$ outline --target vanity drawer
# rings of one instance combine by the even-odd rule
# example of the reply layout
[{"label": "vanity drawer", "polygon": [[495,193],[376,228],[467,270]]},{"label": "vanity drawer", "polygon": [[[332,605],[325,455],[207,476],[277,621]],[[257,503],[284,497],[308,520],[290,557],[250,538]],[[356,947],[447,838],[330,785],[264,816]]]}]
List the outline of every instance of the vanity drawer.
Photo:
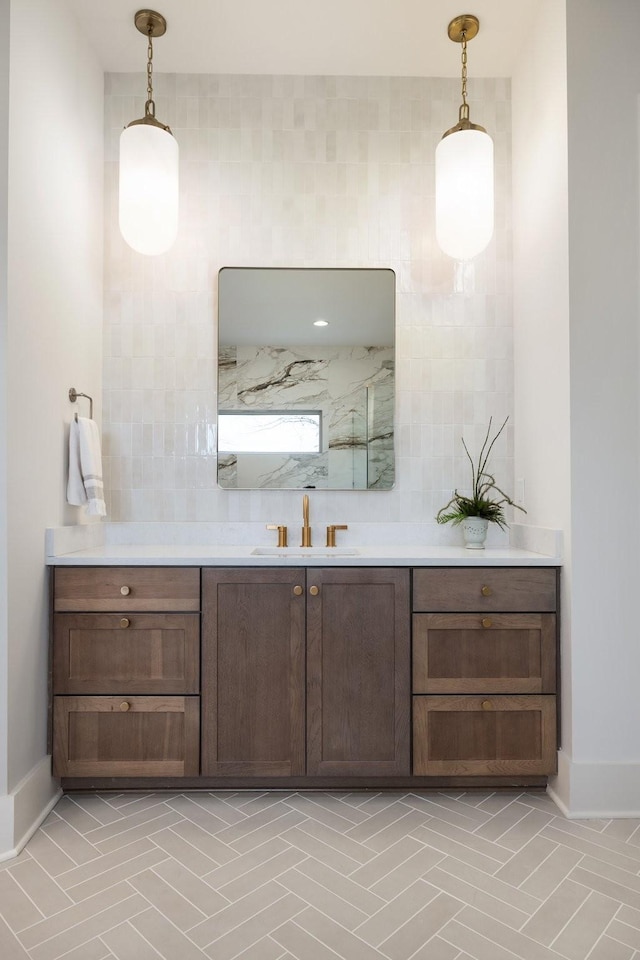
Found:
[{"label": "vanity drawer", "polygon": [[54,586],[54,611],[62,611],[200,611],[200,568],[140,567],[115,567],[60,567],[55,569]]},{"label": "vanity drawer", "polygon": [[521,612],[556,611],[556,570],[551,568],[443,568],[413,569],[413,610],[418,611],[438,612],[442,611],[471,612],[480,611]]},{"label": "vanity drawer", "polygon": [[556,618],[554,614],[413,614],[413,692],[421,694],[520,693],[554,693],[556,689]]},{"label": "vanity drawer", "polygon": [[90,614],[63,613],[54,615],[54,645],[53,680],[55,693],[96,694],[111,694],[115,692],[138,694],[191,694],[199,692],[199,615],[194,613],[142,614],[133,613],[128,616],[104,613]]},{"label": "vanity drawer", "polygon": [[128,777],[165,776],[172,777],[195,776],[199,774],[199,697],[64,697],[54,699],[54,724],[53,775],[59,777]]},{"label": "vanity drawer", "polygon": [[418,776],[474,776],[482,775],[511,776],[548,775],[556,772],[556,713],[555,696],[417,696],[413,698],[413,775]]}]

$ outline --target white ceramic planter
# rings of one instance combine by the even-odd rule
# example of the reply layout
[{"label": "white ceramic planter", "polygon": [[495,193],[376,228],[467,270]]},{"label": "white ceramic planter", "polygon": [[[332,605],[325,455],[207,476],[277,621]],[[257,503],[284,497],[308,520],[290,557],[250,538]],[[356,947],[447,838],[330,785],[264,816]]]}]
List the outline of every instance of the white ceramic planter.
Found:
[{"label": "white ceramic planter", "polygon": [[465,544],[468,549],[484,549],[487,534],[488,524],[488,520],[480,517],[469,517],[462,521],[462,526]]}]

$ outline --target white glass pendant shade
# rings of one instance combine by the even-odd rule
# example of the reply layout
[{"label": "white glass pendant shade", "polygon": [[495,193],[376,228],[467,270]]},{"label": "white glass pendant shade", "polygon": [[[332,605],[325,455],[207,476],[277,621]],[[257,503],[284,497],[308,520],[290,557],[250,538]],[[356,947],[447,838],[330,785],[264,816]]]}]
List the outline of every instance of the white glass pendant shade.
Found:
[{"label": "white glass pendant shade", "polygon": [[125,241],[136,251],[148,255],[159,255],[170,249],[176,239],[178,226],[179,184],[179,150],[177,142],[171,133],[159,126],[151,123],[136,123],[125,128],[120,137],[119,200],[119,225]]},{"label": "white glass pendant shade", "polygon": [[492,237],[494,225],[494,194],[493,141],[486,132],[476,129],[464,129],[447,134],[437,145],[435,160],[435,200],[436,238],[439,246],[449,256],[458,260],[469,260],[483,251]]}]

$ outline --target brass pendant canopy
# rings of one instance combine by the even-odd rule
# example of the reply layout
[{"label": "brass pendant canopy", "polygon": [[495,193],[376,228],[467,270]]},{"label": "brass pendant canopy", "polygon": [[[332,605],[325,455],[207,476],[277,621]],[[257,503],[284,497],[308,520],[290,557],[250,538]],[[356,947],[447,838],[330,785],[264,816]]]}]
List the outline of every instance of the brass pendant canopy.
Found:
[{"label": "brass pendant canopy", "polygon": [[479,22],[478,17],[468,14],[455,17],[448,25],[448,36],[452,41],[460,43],[464,40],[471,40],[476,36],[479,30]]},{"label": "brass pendant canopy", "polygon": [[146,36],[150,36],[154,38],[162,36],[166,32],[167,26],[166,19],[160,14],[152,10],[139,10],[135,15],[134,22],[137,29]]}]

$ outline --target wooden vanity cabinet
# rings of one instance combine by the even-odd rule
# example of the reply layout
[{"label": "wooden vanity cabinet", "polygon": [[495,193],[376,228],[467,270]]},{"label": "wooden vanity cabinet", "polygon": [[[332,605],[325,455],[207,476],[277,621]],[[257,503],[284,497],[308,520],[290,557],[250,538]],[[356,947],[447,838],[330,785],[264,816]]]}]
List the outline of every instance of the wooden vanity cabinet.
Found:
[{"label": "wooden vanity cabinet", "polygon": [[540,784],[556,770],[556,733],[558,570],[548,567],[480,567],[465,567],[204,567],[56,567],[53,572],[52,612],[53,772],[71,789],[124,784],[124,789],[167,786],[213,789],[228,785],[344,788]]},{"label": "wooden vanity cabinet", "polygon": [[415,776],[537,776],[556,772],[556,571],[548,568],[458,569],[414,570],[413,657],[413,771]]},{"label": "wooden vanity cabinet", "polygon": [[200,609],[200,571],[192,568],[64,568],[54,570],[53,599],[53,774],[60,777],[179,777],[199,774]]},{"label": "wooden vanity cabinet", "polygon": [[368,568],[274,568],[268,569],[203,570],[203,700],[202,725],[203,775],[258,776],[360,777],[410,774],[409,577],[408,570]]}]

